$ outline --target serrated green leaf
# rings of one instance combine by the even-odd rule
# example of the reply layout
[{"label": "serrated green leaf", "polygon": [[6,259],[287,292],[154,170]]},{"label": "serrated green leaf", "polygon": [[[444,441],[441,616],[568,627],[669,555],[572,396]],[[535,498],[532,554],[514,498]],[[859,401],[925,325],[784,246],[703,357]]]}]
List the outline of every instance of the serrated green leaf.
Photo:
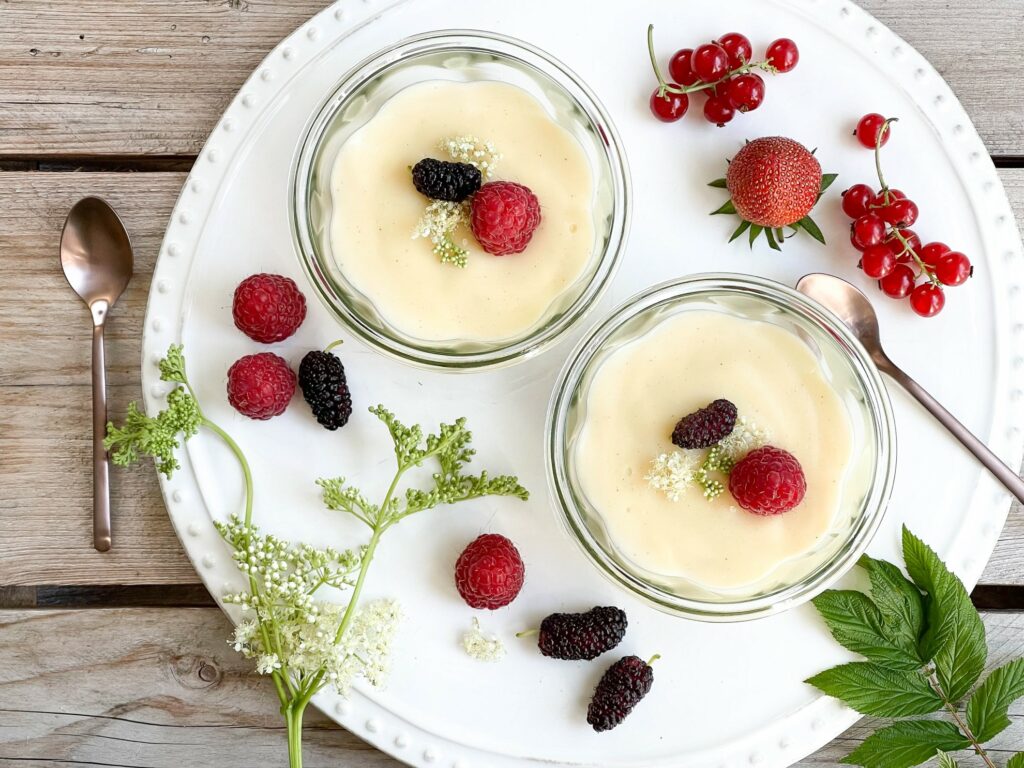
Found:
[{"label": "serrated green leaf", "polygon": [[939,768],[958,768],[956,761],[946,752],[939,750],[937,754]]},{"label": "serrated green leaf", "polygon": [[835,667],[812,677],[805,681],[827,694],[842,701],[861,714],[894,718],[929,714],[937,711],[943,707],[943,701],[930,687],[927,680],[920,672],[895,671],[871,662],[854,662]]},{"label": "serrated green leaf", "polygon": [[949,700],[956,702],[963,698],[977,681],[984,670],[987,654],[984,626],[961,581],[952,574],[931,548],[903,526],[903,550],[908,572],[916,585],[930,595],[926,605],[927,628],[919,645],[922,658],[934,661],[940,683]]},{"label": "serrated green leaf", "polygon": [[920,662],[925,661],[919,657],[918,644],[924,629],[924,605],[921,593],[902,573],[893,563],[863,555],[858,563],[867,573],[870,579],[872,600],[881,615],[883,632],[897,647],[904,649]]},{"label": "serrated green leaf", "polygon": [[823,174],[821,183],[819,193],[825,192],[834,182],[837,178],[839,174],[833,173],[829,173],[827,174]]},{"label": "serrated green leaf", "polygon": [[971,697],[967,707],[967,721],[970,728],[981,742],[988,741],[1009,726],[1011,722],[1008,716],[1009,706],[1016,700],[1024,696],[1024,657],[1013,661],[993,671]]},{"label": "serrated green leaf", "polygon": [[749,243],[752,248],[755,242],[760,235],[764,230],[763,226],[752,224],[749,230]]},{"label": "serrated green leaf", "polygon": [[709,187],[717,188],[722,189],[727,189],[727,182],[725,178],[721,178],[713,181],[708,184]]},{"label": "serrated green leaf", "polygon": [[712,211],[710,215],[730,214],[735,214],[736,210],[735,206],[731,199],[727,201],[721,206],[714,211]]},{"label": "serrated green leaf", "polygon": [[796,226],[798,226],[821,244],[826,244],[826,241],[822,232],[814,220],[808,215],[796,222]]},{"label": "serrated green leaf", "polygon": [[885,634],[882,613],[864,593],[850,590],[829,590],[814,598],[813,604],[825,622],[836,641],[849,650],[895,670],[908,671],[918,670],[923,666],[915,650],[896,642]]},{"label": "serrated green leaf", "polygon": [[872,734],[853,752],[841,760],[842,763],[862,766],[866,768],[910,768],[933,758],[937,751],[954,751],[968,747],[969,743],[952,723],[940,720],[909,720],[895,723]]},{"label": "serrated green leaf", "polygon": [[767,226],[764,230],[769,245],[773,250],[780,251],[782,250],[776,240],[773,229]]},{"label": "serrated green leaf", "polygon": [[1006,764],[1006,768],[1024,768],[1024,752],[1019,752],[1011,757]]},{"label": "serrated green leaf", "polygon": [[741,236],[751,225],[750,221],[743,220],[734,232],[730,238],[728,242],[732,242]]}]

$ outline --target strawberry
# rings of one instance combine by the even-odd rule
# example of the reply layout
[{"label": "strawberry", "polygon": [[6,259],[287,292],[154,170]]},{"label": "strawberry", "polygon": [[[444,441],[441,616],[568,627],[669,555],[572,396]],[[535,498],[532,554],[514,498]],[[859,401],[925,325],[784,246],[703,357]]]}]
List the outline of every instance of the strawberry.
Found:
[{"label": "strawberry", "polygon": [[726,179],[712,182],[712,186],[728,189],[732,199],[713,213],[718,214],[736,213],[743,221],[730,239],[735,239],[748,230],[751,247],[760,234],[764,233],[771,247],[777,250],[786,236],[783,227],[791,227],[794,233],[802,229],[820,242],[825,242],[819,229],[809,215],[820,196],[835,178],[834,174],[823,175],[820,164],[811,152],[796,141],[783,137],[767,137],[748,142],[729,163]]}]

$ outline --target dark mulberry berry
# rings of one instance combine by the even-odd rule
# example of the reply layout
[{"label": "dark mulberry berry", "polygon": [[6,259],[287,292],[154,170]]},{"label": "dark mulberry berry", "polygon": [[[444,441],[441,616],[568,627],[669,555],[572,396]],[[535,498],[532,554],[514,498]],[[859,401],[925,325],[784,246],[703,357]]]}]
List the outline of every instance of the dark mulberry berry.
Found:
[{"label": "dark mulberry berry", "polygon": [[618,726],[651,689],[653,682],[653,670],[650,664],[635,656],[628,656],[619,660],[606,671],[597,686],[592,700],[588,708],[587,721],[597,732],[607,731]]},{"label": "dark mulberry berry", "polygon": [[299,368],[299,384],[305,398],[318,422],[329,430],[335,430],[347,423],[352,412],[352,401],[343,365],[340,359],[329,351],[311,351],[304,356]]},{"label": "dark mulberry berry", "polygon": [[672,435],[672,443],[683,449],[698,449],[711,447],[729,435],[734,429],[737,417],[737,408],[733,403],[725,399],[717,399],[706,407],[684,417],[677,423]]},{"label": "dark mulberry berry", "polygon": [[420,193],[432,199],[454,202],[461,202],[481,188],[482,178],[480,170],[471,164],[450,162],[427,158],[418,162],[412,169],[413,184]]},{"label": "dark mulberry berry", "polygon": [[627,626],[626,613],[617,607],[596,607],[584,613],[557,613],[547,616],[541,623],[537,645],[544,656],[568,660],[591,660],[617,646],[624,637]]}]

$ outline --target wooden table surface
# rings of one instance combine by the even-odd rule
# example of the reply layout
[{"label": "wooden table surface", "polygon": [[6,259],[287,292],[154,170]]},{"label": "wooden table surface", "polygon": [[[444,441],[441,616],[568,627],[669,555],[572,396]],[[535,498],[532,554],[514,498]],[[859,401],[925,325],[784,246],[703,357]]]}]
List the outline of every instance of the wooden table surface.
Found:
[{"label": "wooden table surface", "polygon": [[[0,0],[0,542],[0,766],[217,766],[221,768],[285,765],[284,735],[273,692],[224,642],[230,627],[202,587],[171,530],[151,467],[113,473],[116,549],[101,555],[91,548],[89,325],[86,312],[65,284],[56,261],[60,227],[71,203],[88,193],[104,196],[121,212],[136,246],[136,276],[113,314],[107,338],[111,414],[139,396],[139,350],[143,312],[159,242],[180,186],[215,121],[250,71],[281,38],[326,4],[321,0]],[[933,62],[963,101],[994,159],[1019,219],[1024,218],[1024,90],[1017,88],[1024,35],[1024,3],[1018,0],[868,0],[862,3]],[[1016,506],[974,597],[985,612],[994,664],[1024,652],[1024,514]],[[398,766],[316,712],[308,715],[307,765]],[[834,765],[872,726],[866,721],[809,759],[805,765]],[[1013,726],[995,744],[997,763],[1024,745],[1024,705],[1016,704]]]}]

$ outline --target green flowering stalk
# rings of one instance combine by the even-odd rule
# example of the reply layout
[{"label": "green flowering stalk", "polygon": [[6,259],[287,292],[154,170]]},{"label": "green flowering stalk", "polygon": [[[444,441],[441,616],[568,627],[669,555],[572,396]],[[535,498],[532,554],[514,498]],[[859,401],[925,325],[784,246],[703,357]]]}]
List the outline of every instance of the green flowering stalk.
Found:
[{"label": "green flowering stalk", "polygon": [[[326,507],[353,516],[370,528],[370,539],[358,548],[342,551],[289,542],[272,535],[262,535],[252,521],[254,486],[251,469],[237,442],[204,415],[186,374],[182,347],[174,345],[160,364],[161,379],[180,385],[168,395],[168,408],[150,418],[131,404],[123,427],[110,423],[105,443],[115,464],[129,466],[148,454],[168,479],[179,466],[173,452],[204,427],[219,436],[237,457],[245,480],[245,512],[214,525],[232,549],[235,562],[248,581],[248,590],[223,596],[225,602],[239,606],[245,617],[229,640],[235,650],[254,661],[258,673],[271,677],[287,727],[290,768],[302,768],[302,716],[311,698],[329,684],[344,695],[358,676],[377,686],[386,678],[391,641],[399,620],[398,605],[385,599],[360,606],[359,599],[373,558],[384,532],[405,518],[431,508],[490,495],[512,496],[526,501],[528,493],[513,476],[468,475],[463,470],[474,454],[464,418],[441,426],[437,434],[424,435],[420,426],[407,427],[382,406],[369,409],[388,429],[394,445],[396,472],[380,503],[375,505],[342,478],[318,480]],[[430,488],[399,488],[403,475],[429,461],[437,465]],[[346,605],[316,598],[323,587],[350,591]]]}]

